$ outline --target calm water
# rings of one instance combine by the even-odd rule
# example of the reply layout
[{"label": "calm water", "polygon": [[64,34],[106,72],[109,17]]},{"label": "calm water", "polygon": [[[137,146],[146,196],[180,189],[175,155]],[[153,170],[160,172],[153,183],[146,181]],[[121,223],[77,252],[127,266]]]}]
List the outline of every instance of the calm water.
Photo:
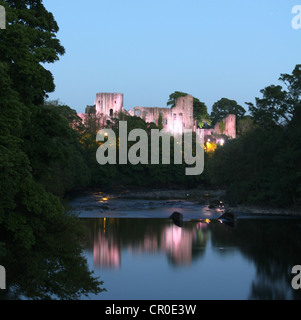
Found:
[{"label": "calm water", "polygon": [[300,299],[300,291],[292,290],[291,283],[293,276],[291,272],[292,266],[301,264],[301,221],[296,219],[274,218],[239,219],[235,227],[225,225],[216,220],[196,220],[186,221],[182,227],[178,227],[168,218],[157,219],[145,218],[83,218],[82,222],[87,229],[88,239],[85,252],[90,267],[95,273],[102,280],[107,291],[102,293],[98,296],[90,296],[90,299],[112,300],[183,300],[232,299]]}]

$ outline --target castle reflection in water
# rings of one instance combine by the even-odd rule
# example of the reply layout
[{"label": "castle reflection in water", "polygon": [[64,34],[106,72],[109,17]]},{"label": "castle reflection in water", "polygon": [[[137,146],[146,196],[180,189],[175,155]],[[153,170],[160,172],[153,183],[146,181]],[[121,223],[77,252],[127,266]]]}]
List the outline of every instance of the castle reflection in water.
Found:
[{"label": "castle reflection in water", "polygon": [[177,226],[168,220],[154,219],[144,220],[146,219],[124,219],[121,224],[119,218],[115,218],[109,219],[104,218],[88,220],[86,222],[89,226],[89,242],[88,247],[93,253],[94,266],[114,269],[121,267],[122,253],[123,250],[137,254],[165,253],[173,265],[190,265],[194,256],[200,254],[203,250],[194,250],[194,248],[205,248],[209,237],[208,221],[203,221],[184,224],[182,228]]}]

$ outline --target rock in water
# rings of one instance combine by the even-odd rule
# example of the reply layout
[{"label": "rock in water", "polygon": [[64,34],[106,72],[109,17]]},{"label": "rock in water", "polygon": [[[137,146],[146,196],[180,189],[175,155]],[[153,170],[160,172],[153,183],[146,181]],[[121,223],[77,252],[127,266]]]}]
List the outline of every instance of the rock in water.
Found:
[{"label": "rock in water", "polygon": [[182,214],[178,212],[174,212],[170,217],[171,220],[172,218],[173,223],[178,226],[181,227],[183,226],[183,214]]},{"label": "rock in water", "polygon": [[229,213],[226,212],[226,213],[222,215],[219,219],[221,221],[226,224],[230,226],[235,227],[237,222],[237,218],[235,214],[231,213],[227,212]]}]

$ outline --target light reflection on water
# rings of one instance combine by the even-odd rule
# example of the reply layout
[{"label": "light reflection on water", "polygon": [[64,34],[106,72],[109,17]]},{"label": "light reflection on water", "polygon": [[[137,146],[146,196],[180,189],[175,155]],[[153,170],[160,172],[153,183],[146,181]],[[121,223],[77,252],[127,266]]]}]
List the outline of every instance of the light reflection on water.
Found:
[{"label": "light reflection on water", "polygon": [[103,280],[107,292],[90,299],[129,300],[191,300],[226,299],[300,299],[300,293],[291,288],[291,282],[292,276],[290,272],[292,265],[301,264],[301,243],[297,239],[301,229],[297,221],[286,219],[279,219],[241,220],[235,228],[220,224],[218,221],[186,221],[182,228],[175,225],[168,219],[139,219],[101,218],[82,220],[87,229],[88,239],[85,252],[91,269]]}]

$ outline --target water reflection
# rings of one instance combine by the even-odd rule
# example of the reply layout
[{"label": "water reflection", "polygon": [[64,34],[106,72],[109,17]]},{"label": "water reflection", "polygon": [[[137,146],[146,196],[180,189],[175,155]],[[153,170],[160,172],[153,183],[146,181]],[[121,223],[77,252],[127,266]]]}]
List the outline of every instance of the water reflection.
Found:
[{"label": "water reflection", "polygon": [[[106,270],[120,270],[120,278],[116,279],[116,283],[121,286],[127,286],[123,283],[129,275],[129,269],[123,270],[122,261],[127,258],[127,262],[134,271],[136,260],[128,257],[129,252],[135,257],[142,257],[139,262],[144,261],[150,269],[155,264],[159,265],[160,274],[153,275],[161,279],[159,285],[163,288],[156,288],[156,292],[161,290],[162,297],[155,297],[172,299],[171,293],[174,279],[168,268],[163,272],[165,263],[162,257],[166,256],[170,267],[179,267],[184,273],[186,283],[180,292],[180,299],[267,299],[300,299],[300,291],[293,290],[291,286],[291,269],[293,265],[301,264],[301,243],[299,239],[301,228],[300,220],[280,219],[263,219],[241,220],[234,228],[216,221],[185,221],[182,228],[175,225],[169,219],[127,219],[111,218],[109,219],[87,219],[82,221],[87,227],[88,236],[87,251],[93,254],[94,267],[103,277],[106,287],[110,293],[110,283],[106,283]],[[220,288],[209,297],[207,289],[212,287]],[[202,285],[195,286],[193,279],[199,279],[202,274]],[[133,276],[137,278],[137,284],[131,283],[132,288],[139,287],[138,273]],[[168,295],[163,296],[163,292],[168,283],[169,288]],[[117,297],[117,291],[111,290],[113,299]],[[244,289],[240,289],[241,282],[245,282]],[[140,288],[139,297],[143,299],[143,294]],[[192,282],[189,284],[190,276]]]},{"label": "water reflection", "polygon": [[[126,247],[128,251],[137,254],[153,253],[164,252],[167,256],[173,265],[190,265],[193,259],[194,252],[193,247],[200,246],[205,248],[209,237],[208,223],[202,222],[190,224],[186,224],[183,228],[176,226],[172,222],[159,219],[142,219],[138,220],[134,219],[90,219],[85,222],[89,225],[89,242],[88,247],[93,253],[94,267],[115,268],[120,268],[121,262],[122,248]],[[200,256],[201,250],[198,254]]]},{"label": "water reflection", "polygon": [[94,240],[93,250],[94,264],[96,266],[101,266],[105,267],[116,268],[120,267],[121,261],[121,252],[120,248],[116,242],[116,239],[113,234],[107,234],[99,230]]}]

